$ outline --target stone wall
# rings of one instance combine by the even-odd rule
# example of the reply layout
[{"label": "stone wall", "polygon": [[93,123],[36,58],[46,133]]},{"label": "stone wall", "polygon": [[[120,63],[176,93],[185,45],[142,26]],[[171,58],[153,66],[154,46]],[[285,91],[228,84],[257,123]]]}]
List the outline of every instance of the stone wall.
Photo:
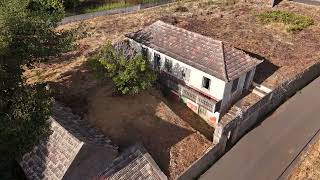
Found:
[{"label": "stone wall", "polygon": [[206,153],[200,158],[196,161],[186,170],[176,179],[180,180],[186,180],[195,179],[205,172],[204,171],[208,169],[212,164],[220,158],[224,151],[223,143],[219,143],[221,144],[214,145],[208,149]]},{"label": "stone wall", "polygon": [[144,9],[157,6],[166,4],[172,2],[171,0],[162,0],[161,2],[142,4],[140,4],[128,7],[115,9],[108,10],[97,12],[82,14],[73,16],[65,17],[60,23],[60,25],[66,24],[74,22],[81,21],[94,18],[103,16],[110,15],[125,13],[129,13],[138,11]]},{"label": "stone wall", "polygon": [[234,118],[227,122],[221,121],[216,127],[213,141],[215,145],[210,148],[203,156],[196,161],[186,170],[178,177],[179,180],[190,179],[194,179],[198,177],[202,174],[213,164],[232,146],[244,135],[261,119],[267,114],[271,112],[276,108],[281,105],[284,101],[293,95],[299,90],[301,89],[320,75],[320,62],[313,65],[308,68],[303,72],[294,77],[293,79],[285,81],[284,83],[262,98],[257,102],[244,110],[239,109],[239,113]]},{"label": "stone wall", "polygon": [[238,116],[231,120],[227,122],[222,122],[217,126],[214,142],[218,143],[223,136],[228,139],[227,141],[227,145],[231,146],[234,144],[244,135],[262,118],[267,114],[271,112],[279,106],[290,97],[298,91],[316,78],[320,75],[320,62],[319,62],[307,68],[304,72],[298,74],[292,79],[286,81],[276,88],[271,92],[262,98],[257,102],[251,106],[245,109],[240,110]]}]

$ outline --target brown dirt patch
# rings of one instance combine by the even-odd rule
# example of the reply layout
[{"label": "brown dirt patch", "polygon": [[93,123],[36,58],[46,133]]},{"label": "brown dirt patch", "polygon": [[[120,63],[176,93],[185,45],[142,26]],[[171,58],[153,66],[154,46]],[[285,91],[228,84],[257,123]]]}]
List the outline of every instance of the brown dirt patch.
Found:
[{"label": "brown dirt patch", "polygon": [[113,89],[113,85],[106,85],[98,90],[90,99],[89,103],[89,110],[87,116],[89,120],[103,131],[115,143],[121,147],[126,147],[135,142],[142,142],[152,156],[161,168],[170,178],[174,179],[205,152],[212,143],[191,127],[182,117],[188,117],[189,121],[203,121],[187,108],[183,107],[181,103],[168,101],[159,91],[154,89],[135,96],[112,96]]},{"label": "brown dirt patch", "polygon": [[300,164],[293,172],[289,179],[290,180],[306,180],[304,179],[316,180],[320,179],[320,140],[318,140],[318,142],[312,146],[310,148],[303,158]]}]

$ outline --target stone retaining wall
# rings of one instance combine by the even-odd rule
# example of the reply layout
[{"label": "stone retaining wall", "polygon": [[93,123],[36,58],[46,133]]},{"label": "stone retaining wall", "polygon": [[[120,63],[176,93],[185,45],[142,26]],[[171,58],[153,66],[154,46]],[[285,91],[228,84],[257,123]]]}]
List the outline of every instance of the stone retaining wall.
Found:
[{"label": "stone retaining wall", "polygon": [[231,146],[234,144],[244,135],[262,118],[266,115],[271,112],[279,106],[290,97],[309,83],[311,82],[320,75],[320,62],[319,62],[307,68],[304,72],[298,74],[292,79],[286,81],[276,88],[271,92],[262,98],[256,103],[246,109],[241,111],[237,117],[230,121],[226,123],[223,122],[217,127],[222,129],[220,129],[220,140],[223,136],[227,136],[228,141],[227,142],[227,146]]},{"label": "stone retaining wall", "polygon": [[213,163],[214,162],[220,158],[224,151],[224,148],[222,143],[216,145],[214,145],[208,149],[206,153],[200,158],[196,161],[186,170],[176,179],[181,180],[186,180],[195,179],[205,172],[204,171],[208,169]]},{"label": "stone retaining wall", "polygon": [[141,4],[140,4],[133,6],[122,8],[115,9],[102,11],[98,12],[89,13],[72,16],[66,17],[58,24],[62,25],[74,22],[81,21],[98,17],[102,16],[111,15],[117,14],[135,12],[144,9],[157,6],[166,4],[172,2],[171,0],[163,0],[163,1],[155,3]]},{"label": "stone retaining wall", "polygon": [[229,147],[233,146],[240,138],[253,128],[256,123],[267,114],[271,112],[299,90],[301,89],[320,75],[320,61],[308,68],[303,72],[297,75],[292,79],[286,81],[279,86],[271,92],[262,98],[257,102],[251,106],[244,110],[239,111],[239,115],[233,119],[227,122],[221,121],[215,129],[214,140],[213,140],[216,145],[211,147],[203,156],[196,161],[186,170],[178,177],[179,180],[190,179],[194,179],[198,177],[202,174],[216,161],[227,151]]}]

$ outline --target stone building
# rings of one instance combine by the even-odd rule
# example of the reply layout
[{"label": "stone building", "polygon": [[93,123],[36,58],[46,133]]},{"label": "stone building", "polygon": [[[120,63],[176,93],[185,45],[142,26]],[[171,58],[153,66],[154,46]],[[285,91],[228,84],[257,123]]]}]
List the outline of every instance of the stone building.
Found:
[{"label": "stone building", "polygon": [[216,124],[235,102],[250,88],[255,72],[256,66],[262,62],[252,57],[240,50],[229,46],[220,41],[165,23],[160,20],[143,29],[129,34],[127,36],[134,47],[138,49],[147,57],[151,64],[153,69],[160,75],[161,82],[171,89],[171,93],[183,102],[196,113],[198,114],[210,124]]}]

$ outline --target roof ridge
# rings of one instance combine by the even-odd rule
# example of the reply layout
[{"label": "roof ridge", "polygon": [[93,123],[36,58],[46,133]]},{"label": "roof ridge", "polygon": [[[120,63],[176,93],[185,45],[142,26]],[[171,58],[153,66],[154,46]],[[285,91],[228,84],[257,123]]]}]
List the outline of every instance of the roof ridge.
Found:
[{"label": "roof ridge", "polygon": [[222,55],[223,59],[223,65],[224,75],[228,82],[229,80],[229,79],[227,71],[225,58],[225,54],[224,49],[225,51],[224,44],[221,40]]},{"label": "roof ridge", "polygon": [[223,41],[215,39],[211,37],[204,35],[203,34],[192,31],[190,31],[186,29],[179,27],[176,26],[162,21],[163,20],[158,20],[154,23],[160,23],[164,25],[167,25],[173,28],[182,30],[182,31],[193,34],[207,38],[215,42],[216,43],[223,43]]}]

